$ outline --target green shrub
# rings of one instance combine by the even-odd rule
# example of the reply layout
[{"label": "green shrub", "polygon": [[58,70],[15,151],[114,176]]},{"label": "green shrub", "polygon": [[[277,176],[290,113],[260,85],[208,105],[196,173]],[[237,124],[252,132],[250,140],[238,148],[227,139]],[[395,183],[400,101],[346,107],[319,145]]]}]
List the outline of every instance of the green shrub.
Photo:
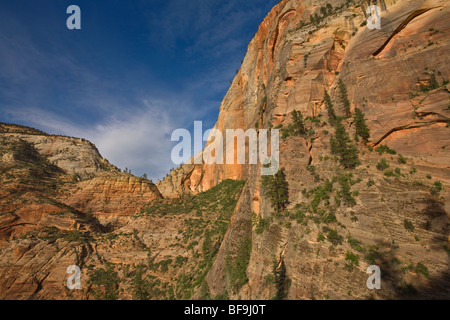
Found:
[{"label": "green shrub", "polygon": [[327,236],[327,240],[335,246],[342,244],[343,241],[343,237],[340,235],[339,235],[337,231],[333,229],[329,229]]},{"label": "green shrub", "polygon": [[385,158],[382,158],[377,164],[377,166],[376,166],[379,171],[383,171],[388,168],[390,167]]},{"label": "green shrub", "polygon": [[406,164],[407,162],[406,158],[401,155],[398,155],[398,163],[402,164]]},{"label": "green shrub", "polygon": [[354,268],[355,267],[359,266],[359,256],[350,251],[347,251],[345,259],[347,261],[346,268],[350,271],[352,271]]},{"label": "green shrub", "polygon": [[401,295],[409,296],[413,296],[417,295],[418,291],[417,290],[412,284],[408,283],[402,283],[399,289]]},{"label": "green shrub", "polygon": [[362,253],[366,251],[366,250],[361,243],[361,242],[351,236],[348,236],[347,241],[353,249],[357,251]]},{"label": "green shrub", "polygon": [[411,221],[407,219],[405,219],[404,222],[404,227],[407,231],[414,232],[415,230],[414,224]]},{"label": "green shrub", "polygon": [[424,275],[424,276],[428,278],[429,276],[429,272],[427,267],[421,262],[419,262],[418,264],[417,262],[416,268],[416,272]]},{"label": "green shrub", "polygon": [[445,252],[449,255],[450,255],[450,248],[446,245],[444,245],[443,248]]},{"label": "green shrub", "polygon": [[269,219],[265,219],[261,218],[260,217],[259,222],[256,227],[255,232],[258,234],[262,234],[264,231],[266,229],[270,226],[271,222],[271,220]]},{"label": "green shrub", "polygon": [[443,188],[442,183],[441,181],[435,181],[433,186],[432,186],[430,190],[431,194],[435,195],[439,195]]},{"label": "green shrub", "polygon": [[392,170],[387,170],[389,171],[385,171],[384,174],[386,177],[395,177],[396,175],[394,171]]},{"label": "green shrub", "polygon": [[375,150],[381,155],[383,155],[385,153],[395,155],[398,153],[394,150],[385,145],[381,145]]},{"label": "green shrub", "polygon": [[318,242],[323,242],[325,241],[325,237],[322,232],[319,232],[317,239]]}]

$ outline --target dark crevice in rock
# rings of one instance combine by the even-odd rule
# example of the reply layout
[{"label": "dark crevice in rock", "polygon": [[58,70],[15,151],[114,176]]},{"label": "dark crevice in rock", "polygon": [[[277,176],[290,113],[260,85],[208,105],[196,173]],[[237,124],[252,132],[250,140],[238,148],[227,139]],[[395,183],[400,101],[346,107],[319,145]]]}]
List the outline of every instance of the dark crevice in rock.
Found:
[{"label": "dark crevice in rock", "polygon": [[308,165],[309,167],[312,163],[313,159],[311,152],[313,147],[313,145],[312,143],[308,149],[309,154],[309,158],[307,166]]},{"label": "dark crevice in rock", "polygon": [[385,42],[379,49],[371,55],[376,56],[380,54],[394,37],[408,25],[412,20],[428,11],[432,9],[433,8],[427,8],[423,9],[417,10],[410,14],[406,20],[401,23]]},{"label": "dark crevice in rock", "polygon": [[33,298],[36,294],[40,292],[43,288],[42,284],[47,278],[50,274],[51,273],[47,273],[44,278],[40,280],[35,279],[33,280],[37,283],[37,287],[36,289],[33,293],[31,297]]},{"label": "dark crevice in rock", "polygon": [[439,123],[449,123],[449,121],[447,120],[438,120],[427,123],[410,125],[394,128],[392,129],[388,132],[376,142],[373,143],[374,148],[375,147],[382,143],[385,139],[394,133],[400,131],[415,129],[419,128],[426,127]]},{"label": "dark crevice in rock", "polygon": [[286,12],[279,18],[275,32],[274,40],[272,50],[271,61],[275,60],[274,59],[275,52],[276,46],[278,40],[279,34],[280,24],[281,22],[287,15],[292,13],[296,11],[294,10],[293,9]]}]

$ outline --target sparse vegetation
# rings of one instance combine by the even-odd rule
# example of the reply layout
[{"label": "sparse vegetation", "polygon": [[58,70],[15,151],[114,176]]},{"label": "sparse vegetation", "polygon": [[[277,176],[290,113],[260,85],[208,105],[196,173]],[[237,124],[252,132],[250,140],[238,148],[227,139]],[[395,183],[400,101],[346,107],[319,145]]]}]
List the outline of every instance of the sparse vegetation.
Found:
[{"label": "sparse vegetation", "polygon": [[232,259],[230,255],[228,255],[226,261],[228,272],[230,285],[235,292],[244,285],[248,280],[246,272],[250,258],[251,248],[252,246],[250,237],[247,237],[240,245],[235,259]]},{"label": "sparse vegetation", "polygon": [[346,265],[346,269],[349,271],[353,271],[355,267],[359,266],[359,256],[350,251],[347,251],[345,259],[347,261]]},{"label": "sparse vegetation", "polygon": [[430,190],[430,193],[433,195],[439,195],[443,188],[442,183],[441,181],[435,181],[433,185]]},{"label": "sparse vegetation", "polygon": [[343,237],[340,235],[339,235],[337,231],[333,229],[329,229],[327,235],[327,240],[335,246],[342,244],[343,240]]},{"label": "sparse vegetation", "polygon": [[422,262],[418,262],[416,266],[416,272],[421,274],[428,278],[429,277],[429,273],[428,269]]},{"label": "sparse vegetation", "polygon": [[381,145],[375,150],[381,155],[383,155],[385,153],[393,155],[396,155],[397,153],[396,151],[392,149],[385,145]]},{"label": "sparse vegetation", "polygon": [[412,232],[416,231],[415,230],[414,224],[410,221],[411,220],[406,219],[404,221],[404,227],[407,231]]},{"label": "sparse vegetation", "polygon": [[407,162],[406,158],[404,157],[400,154],[398,156],[398,163],[401,164],[406,164]]},{"label": "sparse vegetation", "polygon": [[385,158],[382,158],[377,164],[377,166],[376,166],[379,171],[383,171],[388,168],[391,166],[387,163],[387,162]]},{"label": "sparse vegetation", "polygon": [[95,299],[100,300],[117,300],[119,292],[119,285],[120,279],[117,272],[114,269],[112,264],[108,263],[105,269],[101,268],[96,270],[92,270],[89,275],[89,279],[88,282],[90,285],[89,289],[92,293]]},{"label": "sparse vegetation", "polygon": [[353,249],[357,251],[362,253],[366,251],[366,250],[363,246],[361,242],[351,236],[348,236],[347,241]]},{"label": "sparse vegetation", "polygon": [[430,79],[426,85],[425,84],[421,84],[419,90],[426,93],[430,91],[434,90],[440,87],[436,77],[436,74],[433,72],[430,77]]}]

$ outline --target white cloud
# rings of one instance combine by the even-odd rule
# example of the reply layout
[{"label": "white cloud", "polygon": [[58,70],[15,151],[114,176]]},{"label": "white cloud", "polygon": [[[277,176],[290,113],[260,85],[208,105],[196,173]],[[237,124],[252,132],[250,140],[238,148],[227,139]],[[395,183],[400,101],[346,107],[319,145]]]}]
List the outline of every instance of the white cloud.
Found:
[{"label": "white cloud", "polygon": [[[160,100],[154,100],[150,98],[142,99],[140,107],[129,108],[123,107],[122,112],[113,114],[108,118],[93,127],[81,124],[76,124],[66,118],[57,115],[37,108],[9,109],[3,111],[9,118],[52,134],[72,136],[84,138],[95,144],[102,155],[112,163],[122,169],[129,168],[133,174],[140,176],[145,173],[156,182],[164,177],[174,165],[171,160],[171,150],[176,143],[171,141],[171,135],[174,130],[180,128],[187,128],[191,125],[185,117],[179,117],[180,111],[179,105],[176,101]],[[195,109],[192,105],[187,104],[183,107],[186,113],[192,116],[202,114],[202,110]]]},{"label": "white cloud", "polygon": [[158,105],[154,105],[141,113],[125,116],[124,118],[111,120],[103,124],[97,126],[88,134],[93,142],[94,141],[104,157],[111,160],[114,164],[124,169],[126,167],[132,170],[136,174],[140,174],[147,173],[149,177],[155,180],[163,177],[173,165],[170,158],[170,154],[172,147],[172,143],[170,137],[175,125],[171,119],[167,109]]}]

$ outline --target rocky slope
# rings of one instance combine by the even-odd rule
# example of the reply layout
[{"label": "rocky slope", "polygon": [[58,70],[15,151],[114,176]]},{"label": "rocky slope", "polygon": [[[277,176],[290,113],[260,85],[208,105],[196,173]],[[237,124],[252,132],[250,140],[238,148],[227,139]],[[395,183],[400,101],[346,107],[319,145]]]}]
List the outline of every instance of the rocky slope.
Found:
[{"label": "rocky slope", "polygon": [[[249,44],[243,64],[222,103],[216,129],[279,128],[282,132],[280,162],[287,183],[288,203],[284,209],[277,213],[271,203],[270,187],[260,175],[261,165],[183,165],[157,185],[121,172],[102,158],[89,142],[73,138],[50,136],[33,129],[1,124],[0,257],[0,298],[43,299],[186,299],[195,298],[266,299],[350,299],[449,298],[450,138],[450,68],[447,63],[449,49],[450,9],[448,3],[439,0],[377,1],[382,10],[381,30],[369,30],[366,25],[366,1],[334,1],[331,7],[321,0],[283,0],[272,9]],[[331,144],[338,131],[325,101],[325,91],[329,94],[335,111],[349,136],[349,143],[357,149],[360,165],[349,169],[342,166]],[[82,290],[69,291],[65,288],[66,267],[73,264],[81,267]],[[369,290],[366,285],[368,265],[380,266],[382,274],[382,290]],[[359,108],[364,114],[371,133],[367,143],[356,137],[357,122],[352,118]],[[293,133],[293,111],[301,111],[305,133]],[[350,104],[347,111],[342,96],[346,96]],[[347,94],[343,95],[340,83],[344,84]]]},{"label": "rocky slope", "polygon": [[[14,125],[0,124],[0,178],[1,182],[0,199],[0,248],[2,252],[0,262],[0,298],[30,298],[45,285],[46,297],[56,297],[65,288],[60,286],[64,278],[65,270],[57,268],[55,264],[70,261],[73,265],[79,257],[72,259],[77,250],[92,250],[91,246],[80,240],[81,246],[73,248],[65,244],[61,247],[51,245],[59,236],[73,238],[75,242],[91,233],[101,234],[122,224],[139,211],[147,202],[163,198],[154,184],[147,180],[121,172],[100,155],[94,145],[87,141],[70,137],[52,136],[33,129]],[[28,236],[35,233],[51,238],[51,242],[41,241],[27,241]],[[56,285],[52,284],[52,278],[62,276]],[[49,271],[41,279],[38,275],[43,273],[47,267]]]}]

